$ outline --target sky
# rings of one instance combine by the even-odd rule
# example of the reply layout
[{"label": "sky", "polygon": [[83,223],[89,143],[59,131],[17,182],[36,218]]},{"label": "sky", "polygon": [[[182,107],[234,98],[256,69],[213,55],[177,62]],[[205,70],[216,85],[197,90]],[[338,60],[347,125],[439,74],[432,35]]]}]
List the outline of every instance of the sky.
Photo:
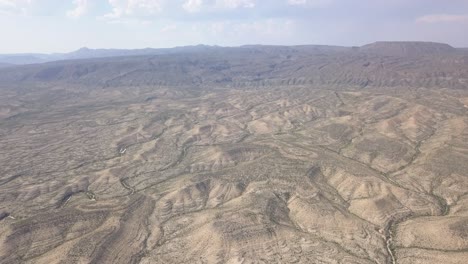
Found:
[{"label": "sky", "polygon": [[351,46],[359,46],[377,41],[430,41],[447,43],[457,47],[468,47],[468,0],[0,0],[0,53],[24,53],[29,52],[40,53],[69,52],[83,47],[94,48],[158,48],[201,44],[227,46],[236,46],[248,44],[288,45],[317,44]]}]

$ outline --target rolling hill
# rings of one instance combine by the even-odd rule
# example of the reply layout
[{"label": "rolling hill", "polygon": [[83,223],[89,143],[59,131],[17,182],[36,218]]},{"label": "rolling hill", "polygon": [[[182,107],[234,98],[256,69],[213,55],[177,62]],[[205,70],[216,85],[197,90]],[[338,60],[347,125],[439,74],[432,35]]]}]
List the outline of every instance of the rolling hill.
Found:
[{"label": "rolling hill", "polygon": [[444,44],[413,42],[378,42],[361,47],[305,46],[268,46],[252,45],[232,48],[199,46],[164,50],[158,53],[82,50],[65,60],[0,68],[0,263],[301,263],[462,264],[468,256],[468,52]]}]

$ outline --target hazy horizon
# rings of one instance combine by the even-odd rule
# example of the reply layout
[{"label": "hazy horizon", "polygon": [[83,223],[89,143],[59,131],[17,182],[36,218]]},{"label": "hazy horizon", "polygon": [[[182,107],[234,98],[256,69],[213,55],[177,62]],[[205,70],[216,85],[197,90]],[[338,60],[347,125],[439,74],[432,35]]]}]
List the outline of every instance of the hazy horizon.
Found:
[{"label": "hazy horizon", "polygon": [[121,49],[166,48],[201,44],[225,46],[239,46],[249,44],[274,45],[302,45],[306,44],[348,46],[359,46],[377,41],[426,41],[446,43],[455,47],[468,47],[468,41],[464,36],[468,23],[468,2],[461,0],[446,1],[436,0],[391,1],[375,0],[344,1],[340,0],[182,0],[175,1],[161,0],[70,0],[66,1],[50,0],[0,0],[0,24],[13,26],[2,26],[0,30],[3,40],[0,50],[0,54],[23,53],[64,53],[87,47],[94,49],[105,48]]},{"label": "hazy horizon", "polygon": [[[371,42],[362,44],[362,45],[350,46],[327,44],[303,43],[287,45],[275,44],[248,43],[239,45],[234,45],[230,46],[226,45],[218,45],[214,44],[212,45],[200,43],[200,44],[185,45],[173,46],[157,48],[153,47],[131,48],[125,48],[103,47],[88,47],[84,46],[76,49],[60,52],[29,52],[7,53],[0,53],[0,55],[9,55],[32,54],[41,54],[45,55],[64,54],[75,52],[85,49],[94,50],[132,50],[155,49],[168,49],[189,47],[202,46],[212,47],[231,48],[235,48],[245,46],[288,46],[292,47],[297,46],[317,46],[354,47],[358,47],[369,44],[380,42],[422,42],[447,44],[450,45],[449,43],[428,41],[409,40],[407,41],[404,40],[398,41],[387,40],[383,41],[378,40]],[[460,47],[451,45],[452,47],[457,48],[468,48],[468,46],[464,47],[464,46]]]}]

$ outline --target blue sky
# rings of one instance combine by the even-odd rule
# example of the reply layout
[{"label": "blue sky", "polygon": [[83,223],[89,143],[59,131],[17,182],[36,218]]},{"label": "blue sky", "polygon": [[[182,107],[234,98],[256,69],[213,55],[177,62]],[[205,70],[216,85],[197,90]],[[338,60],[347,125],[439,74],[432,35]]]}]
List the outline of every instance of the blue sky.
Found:
[{"label": "blue sky", "polygon": [[231,46],[247,44],[273,44],[277,45],[320,44],[356,46],[380,40],[415,40],[445,42],[457,47],[468,47],[468,0],[0,0],[0,53],[39,52],[68,52],[85,46],[91,48],[139,48],[152,47],[157,48],[201,44]]}]

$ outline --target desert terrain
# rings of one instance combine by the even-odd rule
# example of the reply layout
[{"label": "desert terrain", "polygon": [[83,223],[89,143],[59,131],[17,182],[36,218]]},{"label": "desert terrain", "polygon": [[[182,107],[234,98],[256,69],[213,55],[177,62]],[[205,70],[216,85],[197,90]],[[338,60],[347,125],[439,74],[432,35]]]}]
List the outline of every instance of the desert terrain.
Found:
[{"label": "desert terrain", "polygon": [[466,263],[468,256],[468,51],[437,43],[407,42],[380,42],[358,47],[304,46],[246,46],[235,48],[216,47],[173,51],[167,54],[120,56],[59,61],[27,65],[5,65],[0,70],[0,263],[318,263],[447,264]]}]

